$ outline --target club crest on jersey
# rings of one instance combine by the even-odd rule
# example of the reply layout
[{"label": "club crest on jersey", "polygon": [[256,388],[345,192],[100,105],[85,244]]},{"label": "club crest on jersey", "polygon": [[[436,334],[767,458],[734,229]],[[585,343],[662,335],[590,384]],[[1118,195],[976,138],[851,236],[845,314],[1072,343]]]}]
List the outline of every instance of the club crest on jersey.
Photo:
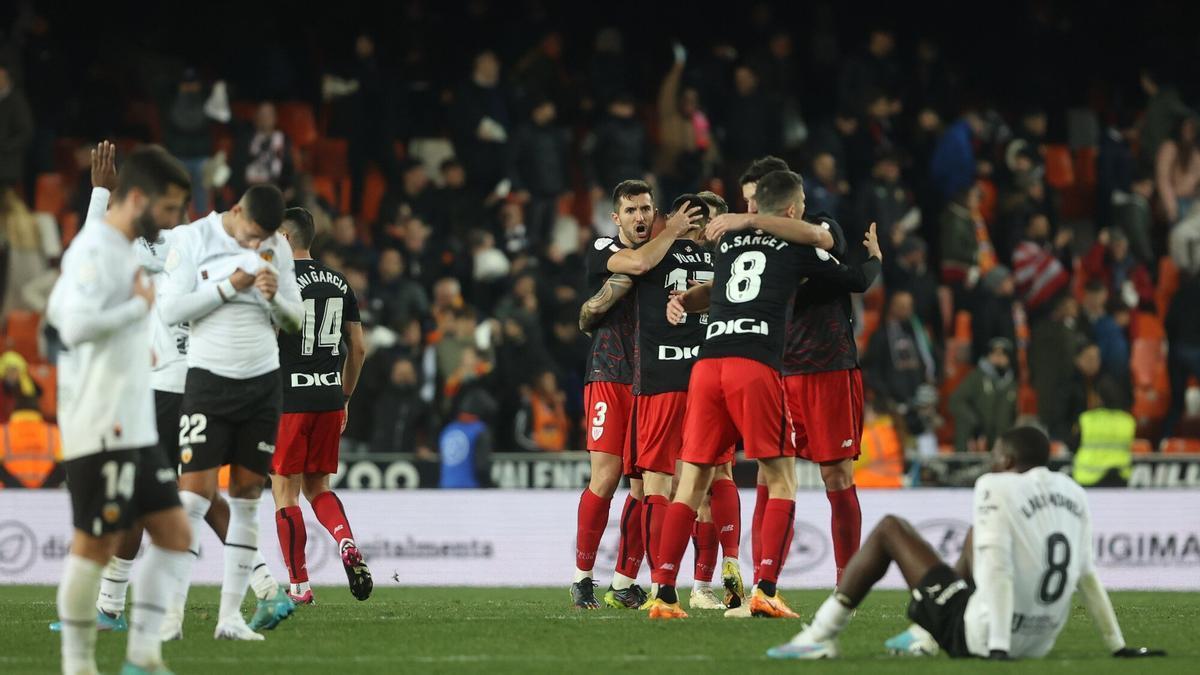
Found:
[{"label": "club crest on jersey", "polygon": [[593,426],[591,429],[591,437],[593,441],[598,440],[602,435],[604,431],[604,426]]},{"label": "club crest on jersey", "polygon": [[189,446],[187,446],[182,448],[181,447],[180,458],[181,463],[186,464],[190,463],[193,458],[193,449]]},{"label": "club crest on jersey", "polygon": [[121,511],[119,505],[114,502],[109,502],[102,508],[102,517],[107,523],[112,524],[116,523],[120,516]]},{"label": "club crest on jersey", "polygon": [[267,262],[273,262],[274,254],[273,249],[268,249],[264,250],[259,250],[258,254],[261,258]]}]

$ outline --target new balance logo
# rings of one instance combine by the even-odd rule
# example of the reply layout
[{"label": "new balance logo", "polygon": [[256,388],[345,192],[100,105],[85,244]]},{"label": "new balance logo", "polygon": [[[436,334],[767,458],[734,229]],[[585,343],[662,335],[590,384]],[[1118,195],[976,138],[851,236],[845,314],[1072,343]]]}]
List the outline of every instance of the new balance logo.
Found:
[{"label": "new balance logo", "polygon": [[661,569],[671,571],[676,570],[676,565],[672,563],[664,563],[660,566]]},{"label": "new balance logo", "polygon": [[339,525],[335,527],[334,534],[335,535],[343,529],[344,529],[344,525]]},{"label": "new balance logo", "polygon": [[742,318],[710,323],[706,335],[706,339],[711,339],[718,336],[728,334],[750,334],[769,335],[769,328],[766,321],[758,321],[748,318]]},{"label": "new balance logo", "polygon": [[773,565],[775,560],[771,559],[762,559],[760,563],[760,566],[765,565]]},{"label": "new balance logo", "polygon": [[725,525],[727,526],[723,526],[720,530],[721,533],[734,531],[734,525]]},{"label": "new balance logo", "polygon": [[852,439],[848,439],[844,441],[843,441],[841,445],[842,448],[848,448],[852,446],[853,445],[853,441]]}]

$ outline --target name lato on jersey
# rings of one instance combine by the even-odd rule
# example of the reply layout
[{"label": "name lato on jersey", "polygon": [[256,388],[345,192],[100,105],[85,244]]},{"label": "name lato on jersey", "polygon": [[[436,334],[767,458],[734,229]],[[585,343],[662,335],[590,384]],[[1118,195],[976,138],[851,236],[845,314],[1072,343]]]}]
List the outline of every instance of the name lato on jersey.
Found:
[{"label": "name lato on jersey", "polygon": [[769,324],[765,321],[746,318],[714,322],[710,324],[707,331],[706,339],[728,334],[744,334],[769,335]]}]

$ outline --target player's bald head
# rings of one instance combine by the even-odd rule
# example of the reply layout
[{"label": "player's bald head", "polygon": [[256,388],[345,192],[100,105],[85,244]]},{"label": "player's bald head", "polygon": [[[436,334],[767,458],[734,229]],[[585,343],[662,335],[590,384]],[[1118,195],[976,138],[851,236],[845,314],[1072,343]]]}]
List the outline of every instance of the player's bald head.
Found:
[{"label": "player's bald head", "polygon": [[995,452],[997,463],[1002,470],[1015,470],[1021,472],[1048,464],[1050,453],[1050,445],[1048,437],[1040,430],[1030,425],[1011,429],[1000,436],[996,445]]}]

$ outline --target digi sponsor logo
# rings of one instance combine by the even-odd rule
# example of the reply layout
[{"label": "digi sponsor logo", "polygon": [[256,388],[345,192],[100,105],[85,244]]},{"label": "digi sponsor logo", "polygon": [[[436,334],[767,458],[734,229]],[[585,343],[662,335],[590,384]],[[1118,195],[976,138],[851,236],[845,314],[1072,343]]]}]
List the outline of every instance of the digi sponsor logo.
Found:
[{"label": "digi sponsor logo", "polygon": [[1098,566],[1124,568],[1153,567],[1200,567],[1200,534],[1193,532],[1114,532],[1097,535],[1094,539],[1095,561]]},{"label": "digi sponsor logo", "polygon": [[341,386],[341,381],[340,372],[324,373],[292,373],[290,381],[293,388],[300,388],[321,386],[325,387],[334,386]]},{"label": "digi sponsor logo", "polygon": [[914,527],[923,538],[935,549],[942,560],[953,562],[959,558],[963,550],[967,536],[972,524],[956,519],[932,519],[917,523]]},{"label": "digi sponsor logo", "polygon": [[37,557],[37,541],[33,530],[23,523],[9,520],[0,523],[0,574],[13,575],[23,571],[33,565]]},{"label": "digi sponsor logo", "polygon": [[710,323],[706,333],[706,340],[726,334],[749,334],[768,335],[770,330],[766,321],[758,321],[748,318],[742,318]]},{"label": "digi sponsor logo", "polygon": [[686,347],[681,347],[666,345],[660,345],[658,355],[659,360],[664,361],[678,361],[694,359],[698,356],[700,350],[700,346]]}]

